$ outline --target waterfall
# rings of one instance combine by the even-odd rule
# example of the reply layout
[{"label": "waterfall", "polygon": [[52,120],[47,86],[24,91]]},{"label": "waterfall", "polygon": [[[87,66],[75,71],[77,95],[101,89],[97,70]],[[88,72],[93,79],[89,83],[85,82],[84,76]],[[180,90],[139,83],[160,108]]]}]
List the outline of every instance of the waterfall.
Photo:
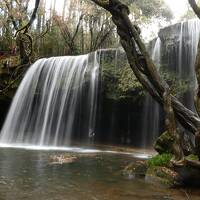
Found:
[{"label": "waterfall", "polygon": [[[194,94],[194,89],[196,85],[195,67],[195,63],[200,32],[200,21],[194,19],[171,26],[165,28],[160,31],[159,36],[161,40],[158,38],[152,48],[151,53],[152,58],[158,67],[163,67],[169,73],[174,73],[178,80],[186,81],[188,86],[187,91],[178,91],[183,93],[178,97],[187,108],[194,110],[194,100],[193,102]],[[141,146],[145,147],[150,144],[151,145],[155,139],[161,132],[161,118],[162,113],[159,108],[159,106],[153,99],[150,95],[146,95],[144,103],[142,127],[141,126],[142,141]]]},{"label": "waterfall", "polygon": [[[141,128],[142,129],[141,132],[142,137],[141,144],[142,147],[146,147],[147,145],[151,145],[155,139],[159,134],[160,124],[160,112],[159,105],[148,93],[145,97],[144,103],[143,106],[143,110]],[[160,65],[161,47],[161,41],[159,37],[158,37],[155,42],[150,52],[152,59],[156,65],[157,69],[159,70]]]},{"label": "waterfall", "polygon": [[181,28],[180,29],[180,33],[178,51],[178,65],[177,76],[184,80],[184,79],[188,80],[189,85],[190,89],[189,90],[181,99],[182,102],[190,109],[194,110],[194,105],[193,101],[194,95],[194,90],[196,83],[195,68],[195,64],[198,44],[200,31],[200,21],[195,19],[180,24]]},{"label": "waterfall", "polygon": [[0,143],[12,144],[16,144],[47,146],[62,146],[71,144],[71,139],[74,137],[83,139],[83,135],[85,134],[87,140],[89,136],[93,135],[95,130],[97,102],[97,93],[99,73],[99,54],[96,52],[87,55],[77,56],[56,57],[40,59],[30,67],[20,85],[13,100],[9,111],[1,132],[0,139]]},{"label": "waterfall", "polygon": [[[155,140],[162,132],[164,123],[162,110],[154,99],[149,95],[145,95],[143,106],[137,101],[135,105],[130,101],[120,100],[115,92],[119,69],[122,69],[128,63],[124,52],[119,49],[106,49],[86,55],[78,56],[55,57],[47,59],[40,59],[30,67],[20,85],[14,98],[6,119],[1,131],[0,140],[1,144],[31,145],[46,146],[67,146],[75,142],[93,142],[95,137],[95,141],[114,144],[133,144],[143,147],[151,146]],[[162,29],[159,33],[159,37],[152,43],[150,51],[151,56],[157,67],[175,75],[179,79],[186,80],[189,84],[189,90],[183,91],[181,95],[177,96],[189,109],[194,109],[193,101],[194,91],[196,80],[194,67],[200,31],[200,24],[199,20],[190,20],[190,21],[178,24]],[[104,88],[103,80],[100,79],[100,74],[105,77],[102,68],[103,66],[108,67],[107,73],[113,73],[113,77],[109,75],[108,85],[112,85],[107,92],[109,96],[103,96]],[[137,95],[139,91],[134,91],[134,85],[132,90],[128,91],[128,95]],[[102,101],[98,98],[100,93]],[[98,111],[98,118],[95,117]],[[101,101],[101,105],[97,104]],[[101,106],[105,108],[101,110]]]}]

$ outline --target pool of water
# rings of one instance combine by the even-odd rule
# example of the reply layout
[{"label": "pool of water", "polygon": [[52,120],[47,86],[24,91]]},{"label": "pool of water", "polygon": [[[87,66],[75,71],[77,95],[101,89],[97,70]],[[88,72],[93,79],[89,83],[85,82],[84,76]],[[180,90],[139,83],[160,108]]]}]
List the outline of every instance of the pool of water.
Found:
[{"label": "pool of water", "polygon": [[65,152],[57,151],[17,149],[11,148],[0,148],[0,200],[65,200],[133,200],[182,200],[187,199],[198,200],[200,199],[199,192],[194,190],[193,191],[182,189],[170,189],[157,183],[148,181],[144,179],[129,179],[123,176],[121,172],[124,167],[130,162],[134,162],[139,159],[134,157],[132,154],[121,154],[110,152],[103,152],[99,151],[89,152],[69,152],[67,153],[78,158],[74,161],[76,162],[61,164],[51,164],[48,157],[55,155],[65,154]]}]

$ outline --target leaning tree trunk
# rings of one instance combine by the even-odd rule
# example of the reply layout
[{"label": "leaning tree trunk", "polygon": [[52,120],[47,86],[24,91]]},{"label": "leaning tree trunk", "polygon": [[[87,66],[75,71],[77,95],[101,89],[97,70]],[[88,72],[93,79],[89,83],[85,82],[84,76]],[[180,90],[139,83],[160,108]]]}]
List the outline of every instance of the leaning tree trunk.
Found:
[{"label": "leaning tree trunk", "polygon": [[165,118],[165,123],[168,133],[174,141],[172,145],[172,152],[174,156],[173,160],[173,163],[179,163],[181,164],[184,160],[184,154],[181,145],[181,140],[180,135],[178,127],[177,129],[176,121],[173,108],[172,109],[172,105],[171,101],[172,101],[170,93],[170,89],[168,88],[166,88],[166,90],[163,95],[164,105],[164,109],[166,117]]}]

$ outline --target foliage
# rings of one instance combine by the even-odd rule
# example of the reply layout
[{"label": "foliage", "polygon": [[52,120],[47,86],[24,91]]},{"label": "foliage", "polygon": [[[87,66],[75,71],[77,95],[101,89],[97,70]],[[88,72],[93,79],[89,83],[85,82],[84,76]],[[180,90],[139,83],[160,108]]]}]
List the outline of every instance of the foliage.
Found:
[{"label": "foliage", "polygon": [[[109,63],[106,63],[102,66],[104,67],[103,72],[103,80],[105,83],[106,93],[107,97],[112,99],[119,100],[125,99],[130,97],[132,99],[134,95],[134,98],[138,97],[142,97],[145,93],[142,86],[136,78],[128,64],[124,64],[124,66],[122,67],[117,68],[113,65]],[[171,87],[171,91],[173,95],[179,97],[189,90],[190,84],[189,85],[189,80],[184,80],[177,77],[174,73],[166,72],[161,72],[161,76],[166,80]]]},{"label": "foliage", "polygon": [[141,29],[142,30],[141,34],[143,38],[144,39],[148,40],[152,39],[156,36],[155,33],[155,29],[152,29],[152,25],[154,27],[159,27],[159,28],[163,27],[163,24],[170,24],[170,22],[173,18],[174,17],[171,10],[170,9],[163,0],[150,0],[152,1],[146,0],[136,0],[134,1],[130,0],[126,0],[126,2],[128,2],[131,11],[131,15],[130,19],[134,21]]},{"label": "foliage", "polygon": [[[145,93],[142,86],[136,78],[128,64],[127,59],[124,53],[117,50],[118,53],[115,51],[108,53],[108,50],[103,57],[103,71],[102,71],[104,86],[104,92],[107,98],[118,100],[132,99],[134,101],[143,96],[144,96]],[[189,90],[190,86],[191,87],[189,79],[185,78],[184,80],[179,78],[174,72],[169,72],[169,71],[165,69],[167,68],[162,66],[160,68],[160,73],[162,78],[167,81],[167,82],[170,86],[172,94],[177,96],[178,97],[179,97]]]},{"label": "foliage", "polygon": [[149,167],[160,166],[169,166],[170,162],[171,158],[172,160],[173,155],[172,154],[168,154],[164,153],[166,154],[159,154],[148,160],[147,163]]},{"label": "foliage", "polygon": [[142,86],[136,78],[131,69],[128,65],[125,65],[124,68],[119,69],[119,81],[118,88],[122,93],[126,93],[132,89],[142,90]]},{"label": "foliage", "polygon": [[152,18],[157,18],[162,19],[171,20],[173,17],[172,13],[168,6],[167,6],[163,0],[150,0],[152,1],[146,0],[135,0],[131,5],[131,10],[135,12],[132,12],[137,14],[133,17],[135,17],[137,21],[149,22]]},{"label": "foliage", "polygon": [[104,88],[104,93],[106,96],[108,98],[119,101],[122,100],[131,99],[134,101],[142,95],[143,95],[143,88],[134,75],[131,69],[128,65],[127,60],[123,52],[120,56],[118,52],[118,54],[116,57],[115,53],[116,54],[114,51],[114,56],[107,52],[107,57],[109,57],[109,59],[104,56],[103,57],[103,70],[102,72]]},{"label": "foliage", "polygon": [[191,82],[189,78],[185,78],[185,79],[179,77],[173,72],[171,72],[167,70],[166,71],[166,67],[161,66],[160,72],[161,76],[163,79],[164,80],[169,84],[171,91],[171,92],[174,96],[179,97],[189,90],[189,89],[191,86]]},{"label": "foliage", "polygon": [[[117,47],[119,44],[119,40],[114,26],[111,19],[110,14],[89,0],[84,0],[80,1],[76,0],[72,0],[67,3],[67,0],[63,0],[64,3],[61,17],[55,9],[57,1],[53,0],[48,20],[48,12],[46,8],[45,1],[41,0],[37,15],[36,25],[32,27],[31,34],[35,42],[34,49],[35,57],[60,55],[75,54],[81,54],[90,52],[100,48]],[[8,51],[16,46],[14,37],[15,31],[13,27],[13,17],[18,29],[22,27],[30,17],[31,11],[29,7],[29,0],[24,0],[19,5],[17,0],[10,0],[9,3],[10,6],[6,6],[6,0],[3,0],[0,4],[0,25],[2,25],[2,31],[0,35],[1,46],[0,44],[1,51]],[[133,1],[127,0],[126,2],[134,11],[134,18],[138,19],[137,23],[141,25],[156,17],[168,20],[171,18],[169,9],[165,5],[164,1],[159,1],[155,0],[151,1],[145,0],[139,0]],[[76,33],[74,38],[72,37],[74,33]],[[47,21],[49,25],[47,29]]]},{"label": "foliage", "polygon": [[195,161],[199,161],[199,159],[197,155],[191,154],[187,156],[186,155],[186,159]]}]

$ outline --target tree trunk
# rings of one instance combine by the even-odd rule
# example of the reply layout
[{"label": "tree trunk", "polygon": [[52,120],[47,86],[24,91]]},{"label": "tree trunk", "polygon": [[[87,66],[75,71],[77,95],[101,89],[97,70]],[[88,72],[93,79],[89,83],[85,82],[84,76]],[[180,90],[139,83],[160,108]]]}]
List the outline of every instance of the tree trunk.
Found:
[{"label": "tree trunk", "polygon": [[164,103],[164,109],[166,117],[165,122],[166,127],[168,132],[174,140],[172,147],[172,150],[174,157],[172,161],[176,163],[181,163],[183,160],[184,162],[184,154],[181,145],[181,141],[180,136],[179,129],[177,129],[175,115],[174,116],[174,111],[172,107],[171,99],[170,90],[167,88],[163,95]]}]

